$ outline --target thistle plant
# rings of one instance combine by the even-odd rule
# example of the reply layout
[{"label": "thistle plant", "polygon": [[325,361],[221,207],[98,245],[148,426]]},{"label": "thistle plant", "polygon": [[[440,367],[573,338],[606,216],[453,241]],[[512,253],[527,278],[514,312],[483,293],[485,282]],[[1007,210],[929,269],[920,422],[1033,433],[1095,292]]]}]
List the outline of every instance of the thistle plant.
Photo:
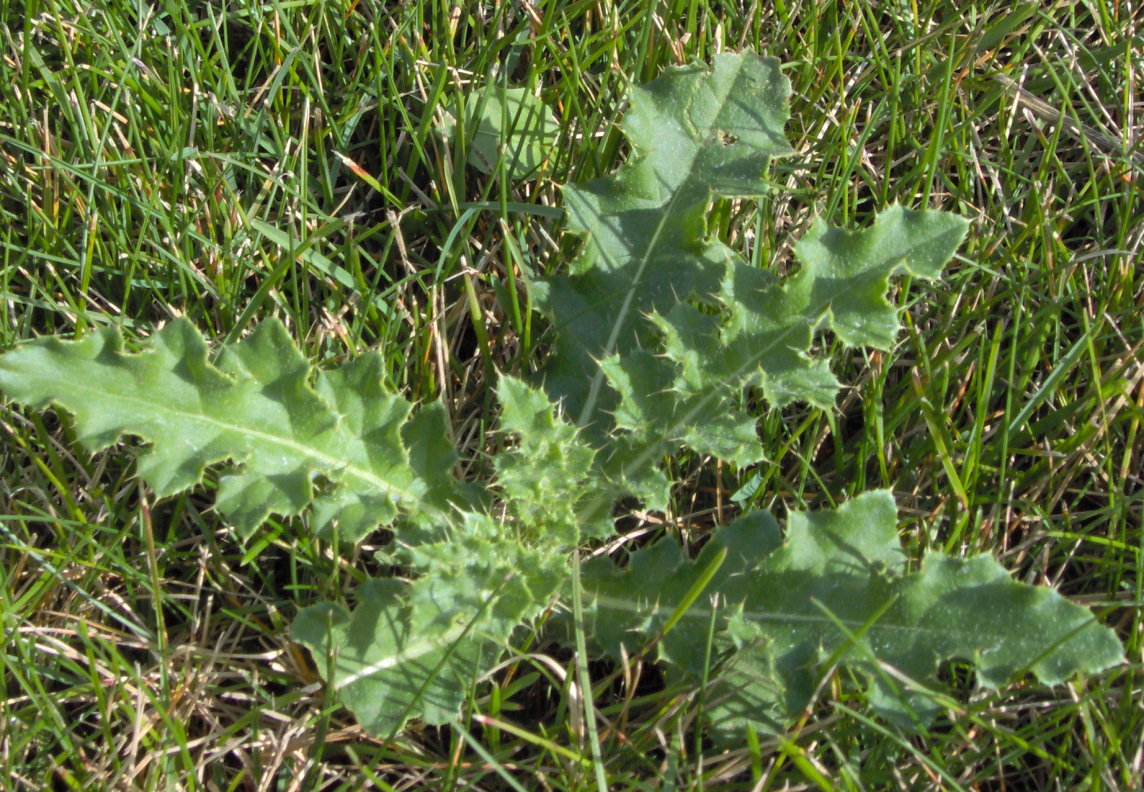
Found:
[{"label": "thistle plant", "polygon": [[[808,705],[825,669],[844,665],[860,676],[873,710],[908,727],[932,720],[939,663],[954,658],[974,663],[979,683],[994,689],[1028,672],[1049,685],[1122,662],[1121,643],[1088,612],[1050,589],[1021,584],[986,554],[960,559],[932,551],[917,564],[902,551],[892,494],[870,491],[832,510],[790,513],[784,530],[767,510],[748,510],[712,532],[695,555],[669,535],[616,559],[605,555],[579,565],[581,551],[613,533],[617,499],[635,497],[652,510],[666,507],[672,485],[663,458],[689,451],[743,470],[766,458],[745,393],[779,407],[796,401],[830,409],[841,386],[814,341],[825,330],[844,346],[890,349],[899,330],[898,311],[886,298],[893,275],[934,282],[965,236],[967,221],[946,212],[890,207],[865,229],[849,232],[817,221],[793,248],[800,268],[786,279],[752,264],[707,228],[713,201],[763,196],[770,159],[792,153],[784,135],[789,86],[775,61],[744,53],[670,71],[634,92],[623,127],[634,153],[611,176],[564,189],[569,230],[583,239],[582,253],[562,273],[531,284],[552,329],[551,353],[532,377],[501,375],[496,388],[504,446],[489,481],[458,481],[442,404],[415,405],[383,386],[379,356],[368,352],[338,367],[314,370],[277,319],[267,319],[242,341],[213,350],[188,318],[169,323],[133,352],[113,327],[75,341],[39,338],[0,356],[0,390],[33,409],[55,404],[72,414],[77,441],[93,452],[132,434],[146,442],[137,459],[137,475],[161,498],[195,487],[218,465],[217,512],[247,540],[270,515],[306,515],[310,531],[342,545],[359,542],[380,527],[394,538],[381,552],[403,575],[373,579],[356,589],[353,608],[330,601],[299,609],[290,636],[310,649],[328,684],[368,731],[390,735],[413,718],[444,724],[456,717],[472,684],[498,661],[522,626],[541,626],[558,641],[577,616],[594,649],[618,660],[645,652],[685,685],[707,685],[705,717],[712,735],[733,735],[745,726],[780,732]],[[491,131],[479,144],[484,167],[513,150],[529,152],[515,176],[535,172],[541,158],[527,132],[552,124],[515,93]],[[510,107],[529,107],[528,122],[514,127]]]}]

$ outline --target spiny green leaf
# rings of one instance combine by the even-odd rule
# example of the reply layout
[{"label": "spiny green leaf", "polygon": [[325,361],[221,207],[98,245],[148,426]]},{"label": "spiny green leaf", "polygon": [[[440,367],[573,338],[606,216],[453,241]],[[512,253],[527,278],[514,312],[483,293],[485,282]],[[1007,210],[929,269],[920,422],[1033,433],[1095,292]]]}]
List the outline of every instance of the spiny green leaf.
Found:
[{"label": "spiny green leaf", "polygon": [[1122,647],[1112,631],[1099,625],[1087,609],[1071,603],[1051,589],[1018,583],[987,555],[958,560],[938,553],[929,554],[917,572],[908,572],[897,534],[894,501],[888,492],[872,492],[856,498],[836,510],[791,514],[784,544],[775,520],[766,512],[752,512],[716,533],[695,560],[686,559],[676,542],[667,539],[633,553],[625,570],[602,558],[584,566],[582,577],[590,622],[585,628],[610,655],[635,654],[663,632],[668,620],[718,554],[726,555],[699,599],[657,645],[658,657],[693,680],[703,677],[707,651],[701,637],[714,618],[716,633],[715,658],[731,658],[712,693],[718,728],[738,728],[747,718],[770,730],[781,729],[806,706],[830,657],[854,668],[870,681],[870,701],[881,713],[904,723],[925,724],[936,709],[923,694],[901,682],[904,677],[930,689],[937,686],[938,663],[952,658],[974,662],[980,684],[994,689],[1027,670],[1047,685],[1062,682],[1076,672],[1097,672],[1123,661]]},{"label": "spiny green leaf", "polygon": [[[531,531],[537,531],[570,547],[578,544],[581,538],[577,504],[595,491],[589,478],[595,452],[580,439],[578,431],[556,414],[555,406],[542,391],[530,387],[518,379],[502,375],[498,385],[498,397],[502,406],[501,429],[516,438],[517,447],[496,457],[497,480],[518,523]],[[611,527],[605,520],[604,525],[597,527],[599,534]]]},{"label": "spiny green leaf", "polygon": [[468,515],[462,531],[447,542],[422,545],[409,552],[409,561],[424,574],[410,584],[391,579],[369,581],[357,589],[357,607],[351,612],[334,603],[322,603],[301,611],[292,627],[293,638],[312,649],[322,674],[366,730],[379,735],[392,734],[414,716],[432,724],[444,723],[456,716],[477,677],[491,665],[519,624],[538,615],[558,588],[564,563],[560,556],[526,549],[506,537],[488,517]]},{"label": "spiny green leaf", "polygon": [[420,717],[431,723],[445,723],[463,706],[465,690],[474,682],[471,672],[472,665],[483,666],[481,642],[468,639],[466,621],[443,629],[432,627],[436,613],[414,614],[406,603],[409,588],[396,579],[372,579],[357,588],[358,605],[352,612],[333,602],[324,602],[299,611],[291,629],[293,639],[311,649],[322,675],[335,690],[341,703],[352,711],[360,724],[373,734],[388,735],[401,728],[410,717]]},{"label": "spiny green leaf", "polygon": [[545,369],[545,388],[596,444],[614,447],[599,457],[604,478],[650,484],[645,471],[660,457],[684,447],[744,466],[763,457],[753,418],[738,408],[744,386],[758,386],[776,407],[799,399],[823,408],[832,405],[839,387],[827,360],[809,356],[816,331],[828,327],[843,343],[888,348],[899,330],[896,311],[886,298],[890,275],[902,271],[927,280],[936,278],[963,238],[968,224],[961,218],[938,211],[914,212],[892,206],[868,229],[848,233],[817,221],[795,249],[803,268],[786,282],[758,268],[708,234],[706,218],[713,196],[758,196],[766,187],[761,175],[771,157],[790,152],[782,133],[789,89],[775,62],[752,55],[723,55],[708,69],[699,65],[673,70],[635,92],[623,126],[636,154],[613,176],[565,189],[570,229],[585,236],[585,248],[571,275],[555,276],[539,284],[540,302],[555,324],[554,352]]},{"label": "spiny green leaf", "polygon": [[743,386],[760,385],[767,399],[778,407],[798,399],[826,409],[832,406],[839,386],[826,361],[808,355],[816,330],[827,326],[843,343],[889,349],[899,329],[897,313],[886,297],[890,276],[900,270],[925,279],[935,279],[963,239],[967,225],[963,218],[937,211],[916,212],[895,206],[880,215],[872,227],[855,233],[832,228],[818,221],[794,249],[804,267],[786,283],[735,258],[728,260],[720,293],[721,315],[712,315],[684,302],[651,319],[663,334],[661,355],[641,351],[606,359],[601,367],[622,400],[616,412],[618,426],[643,437],[682,444],[744,466],[763,455],[754,433],[754,420],[735,407]]},{"label": "spiny green leaf", "polygon": [[831,228],[819,220],[794,248],[803,268],[785,284],[737,261],[729,263],[719,298],[727,311],[723,322],[704,321],[691,306],[681,305],[657,322],[667,337],[666,354],[680,367],[675,386],[686,392],[697,392],[715,383],[760,384],[769,401],[780,407],[799,399],[825,408],[831,406],[839,385],[822,361],[812,360],[808,354],[814,332],[821,326],[829,327],[844,344],[890,349],[899,330],[897,313],[886,297],[890,276],[901,270],[926,280],[936,279],[965,236],[967,225],[965,219],[939,211],[911,211],[895,206],[880,214],[871,228],[854,232]]},{"label": "spiny green leaf", "polygon": [[681,300],[711,297],[718,289],[724,263],[733,252],[706,234],[706,210],[713,196],[758,196],[767,189],[762,174],[771,157],[791,151],[782,131],[787,117],[788,83],[775,60],[749,55],[718,55],[711,69],[698,65],[674,69],[634,92],[622,126],[636,153],[615,175],[564,189],[570,229],[585,236],[584,252],[571,275],[553,277],[538,285],[539,299],[555,325],[555,352],[545,372],[546,390],[580,426],[607,429],[606,413],[614,404],[597,363],[605,357],[630,353],[651,338],[646,314],[666,311]]},{"label": "spiny green leaf", "polygon": [[[310,367],[277,319],[262,323],[247,339],[222,350],[217,368],[208,361],[206,343],[187,319],[179,319],[165,326],[136,354],[125,352],[120,331],[109,327],[76,342],[44,337],[0,356],[0,388],[18,401],[38,407],[56,402],[74,415],[78,440],[94,452],[129,433],[151,444],[139,455],[138,472],[161,498],[199,484],[208,466],[229,460],[236,464],[220,475],[217,507],[243,536],[249,536],[270,514],[295,515],[312,502],[317,528],[327,533],[336,526],[344,540],[357,540],[378,525],[391,522],[400,511],[415,517],[446,521],[454,505],[468,498],[448,473],[456,457],[451,448],[442,447],[444,420],[433,406],[414,419],[439,431],[433,438],[403,442],[402,426],[408,425],[411,407],[404,399],[383,390],[379,357],[368,352],[339,369],[320,373],[312,388]],[[331,485],[316,493],[313,481],[321,474]]]}]

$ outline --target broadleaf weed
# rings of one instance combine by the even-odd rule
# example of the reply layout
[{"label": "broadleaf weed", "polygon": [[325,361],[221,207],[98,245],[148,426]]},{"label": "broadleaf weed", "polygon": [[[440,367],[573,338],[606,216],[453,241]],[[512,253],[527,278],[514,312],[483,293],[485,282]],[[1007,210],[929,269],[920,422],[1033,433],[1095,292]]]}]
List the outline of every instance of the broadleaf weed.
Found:
[{"label": "broadleaf weed", "polygon": [[[271,515],[309,514],[317,534],[357,542],[379,526],[394,529],[387,555],[406,575],[369,580],[356,590],[356,608],[328,602],[301,609],[291,635],[311,649],[329,684],[369,732],[391,735],[413,718],[439,724],[454,720],[474,679],[494,664],[516,629],[555,607],[566,623],[571,555],[611,532],[616,499],[635,496],[651,509],[665,507],[673,483],[659,462],[686,449],[745,469],[765,456],[753,414],[739,406],[745,388],[778,407],[796,401],[829,408],[841,386],[814,342],[827,330],[843,345],[887,349],[898,335],[898,314],[885,297],[892,275],[936,280],[966,234],[967,222],[949,213],[891,207],[866,229],[852,232],[816,223],[794,248],[801,268],[787,279],[751,264],[707,226],[713,200],[762,196],[770,158],[791,153],[783,133],[789,88],[775,61],[744,53],[672,70],[635,92],[623,127],[634,149],[628,164],[611,176],[565,189],[569,228],[584,238],[583,253],[568,271],[532,283],[552,327],[552,350],[535,382],[502,375],[498,389],[505,446],[489,481],[458,482],[441,404],[414,405],[382,386],[379,361],[369,352],[331,370],[313,371],[280,322],[270,318],[209,362],[206,342],[188,319],[170,322],[139,353],[125,353],[118,329],[103,329],[75,342],[45,337],[0,356],[0,386],[12,399],[39,408],[54,402],[74,414],[78,441],[95,451],[129,433],[150,443],[138,459],[138,475],[161,497],[199,484],[209,467],[223,463],[216,508],[247,538]],[[686,685],[707,684],[704,715],[715,736],[782,730],[809,704],[826,658],[853,668],[865,680],[873,709],[907,727],[932,719],[938,663],[953,658],[974,661],[980,683],[994,688],[1027,671],[1049,685],[1123,660],[1116,635],[1053,590],[1018,583],[987,555],[957,558],[933,551],[913,570],[901,548],[893,497],[874,490],[831,510],[789,514],[785,536],[769,511],[747,511],[713,533],[695,558],[670,536],[631,552],[623,566],[604,556],[583,564],[581,621],[573,631],[618,660],[648,651]],[[531,149],[515,175],[534,172],[543,157]],[[490,171],[497,147],[482,139],[483,162]]]}]

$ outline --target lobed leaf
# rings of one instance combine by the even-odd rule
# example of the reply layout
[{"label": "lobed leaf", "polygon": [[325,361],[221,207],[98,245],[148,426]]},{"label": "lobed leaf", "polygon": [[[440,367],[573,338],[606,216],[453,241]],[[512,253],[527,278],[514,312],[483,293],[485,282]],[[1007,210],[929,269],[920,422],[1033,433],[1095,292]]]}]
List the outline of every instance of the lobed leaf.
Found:
[{"label": "lobed leaf", "polygon": [[[328,534],[336,526],[342,539],[353,541],[402,514],[431,521],[447,521],[454,507],[472,498],[448,473],[457,457],[445,440],[443,409],[434,404],[410,419],[411,405],[382,387],[380,358],[369,352],[338,369],[319,373],[313,387],[310,367],[278,320],[268,320],[242,341],[221,351],[217,367],[209,362],[205,340],[188,320],[181,318],[165,326],[137,353],[126,352],[118,329],[106,328],[75,342],[43,337],[0,356],[0,389],[18,401],[38,408],[56,403],[73,413],[78,441],[93,452],[130,433],[151,444],[138,457],[138,473],[161,498],[200,484],[207,467],[228,460],[235,463],[219,477],[217,508],[246,538],[271,514],[296,515],[312,503],[317,530]],[[330,483],[319,490],[314,483],[320,475]]]},{"label": "lobed leaf", "polygon": [[379,735],[392,735],[414,717],[437,725],[456,717],[470,689],[501,652],[518,625],[539,615],[562,581],[564,562],[561,556],[528,549],[508,538],[490,518],[468,514],[462,531],[445,542],[422,545],[410,551],[408,561],[422,573],[414,582],[377,578],[361,585],[356,592],[357,606],[352,612],[335,603],[321,603],[302,610],[292,626],[292,637],[311,649],[324,677],[366,730]]},{"label": "lobed leaf", "polygon": [[612,176],[565,189],[570,229],[584,236],[584,251],[570,275],[552,277],[539,284],[540,303],[553,320],[557,336],[543,375],[547,392],[604,452],[598,455],[603,478],[646,487],[663,486],[646,472],[653,462],[683,446],[744,466],[763,457],[752,417],[738,409],[743,387],[758,386],[776,407],[797,400],[828,408],[840,387],[826,360],[809,355],[817,331],[828,328],[845,344],[888,348],[899,330],[896,310],[886,298],[890,277],[899,271],[932,281],[965,237],[966,220],[943,212],[890,208],[868,229],[851,233],[817,222],[795,248],[802,270],[785,282],[748,262],[709,234],[705,219],[713,196],[756,197],[767,189],[761,173],[772,156],[790,153],[783,134],[789,89],[775,61],[748,54],[718,56],[710,69],[698,65],[672,70],[635,92],[622,127],[635,152],[630,162]]},{"label": "lobed leaf", "polygon": [[682,300],[710,298],[717,292],[724,263],[734,253],[720,242],[708,238],[705,213],[713,196],[756,197],[767,190],[762,174],[771,157],[791,151],[782,130],[788,115],[789,82],[781,75],[777,60],[747,54],[716,56],[712,68],[696,65],[670,70],[656,80],[634,91],[622,127],[635,152],[630,162],[613,175],[564,190],[570,230],[585,236],[584,250],[571,275],[556,276],[538,284],[539,299],[555,328],[554,353],[545,370],[545,389],[581,427],[593,427],[598,437],[608,426],[607,413],[614,404],[597,362],[612,355],[626,355],[649,341],[653,329],[646,324],[646,314],[666,311]]},{"label": "lobed leaf", "polygon": [[662,334],[662,354],[639,351],[625,357],[611,356],[600,366],[622,401],[616,411],[617,426],[639,436],[679,444],[746,466],[763,455],[754,431],[754,419],[736,409],[742,387],[759,385],[769,402],[778,406],[801,400],[825,409],[831,407],[840,386],[824,359],[814,359],[809,353],[817,329],[830,328],[842,343],[889,349],[899,330],[897,311],[886,298],[890,276],[900,271],[926,280],[936,279],[963,239],[968,225],[963,218],[937,211],[912,211],[895,206],[880,215],[870,228],[855,232],[831,228],[821,221],[794,247],[803,269],[785,282],[734,257],[728,260],[718,298],[722,312],[716,316],[683,302],[651,319]]},{"label": "lobed leaf", "polygon": [[[988,555],[961,560],[931,552],[918,571],[908,572],[897,532],[894,500],[887,491],[866,493],[835,510],[790,515],[785,543],[769,512],[752,512],[716,532],[694,560],[688,559],[674,540],[664,540],[632,554],[626,569],[602,558],[585,565],[582,572],[587,619],[586,630],[613,657],[636,654],[656,638],[655,655],[691,680],[706,678],[708,659],[727,660],[709,697],[713,704],[708,713],[718,731],[738,728],[748,720],[771,732],[783,729],[810,701],[828,660],[850,666],[869,681],[871,705],[882,714],[904,724],[925,725],[937,710],[924,689],[936,687],[939,662],[957,658],[975,663],[979,683],[993,689],[1028,671],[1045,684],[1057,684],[1078,672],[1097,672],[1124,661],[1116,634],[1096,622],[1091,613],[1049,589],[1016,582]],[[696,582],[706,579],[700,598],[680,615],[680,605],[695,596]],[[714,646],[701,640],[714,627]]]},{"label": "lobed leaf", "polygon": [[832,228],[819,220],[797,244],[794,252],[804,267],[781,286],[771,275],[734,260],[728,264],[719,298],[726,312],[723,322],[711,322],[686,304],[655,320],[666,336],[665,353],[678,366],[674,386],[684,393],[696,393],[719,383],[759,384],[770,402],[780,407],[798,399],[823,408],[831,407],[839,385],[824,362],[808,355],[815,331],[826,326],[846,345],[890,349],[899,331],[897,311],[886,298],[890,276],[900,271],[927,280],[936,280],[964,238],[968,224],[963,218],[940,211],[912,211],[895,206],[880,214],[870,228],[855,232]]}]

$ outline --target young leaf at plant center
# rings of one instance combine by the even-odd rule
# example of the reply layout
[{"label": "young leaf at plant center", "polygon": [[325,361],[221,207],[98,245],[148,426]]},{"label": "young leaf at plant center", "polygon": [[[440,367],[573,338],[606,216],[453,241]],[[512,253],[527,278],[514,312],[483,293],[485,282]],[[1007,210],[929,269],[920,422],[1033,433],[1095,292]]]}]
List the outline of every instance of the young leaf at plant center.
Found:
[{"label": "young leaf at plant center", "polygon": [[[468,502],[469,495],[446,473],[456,457],[452,449],[441,449],[441,439],[415,439],[408,448],[401,437],[412,407],[405,400],[382,389],[380,362],[374,353],[364,354],[339,369],[318,374],[316,391],[310,384],[311,369],[279,321],[267,320],[241,342],[223,349],[217,367],[208,361],[206,342],[185,317],[162,327],[135,355],[125,351],[120,331],[108,327],[75,342],[43,337],[0,356],[0,389],[18,401],[37,407],[56,402],[74,415],[78,440],[93,452],[130,433],[151,443],[139,456],[138,472],[160,498],[199,484],[208,466],[228,460],[237,464],[220,475],[217,508],[247,538],[270,514],[295,515],[312,502],[318,530],[329,533],[336,524],[341,540],[354,541],[401,514],[446,523],[457,505]],[[434,459],[436,470],[427,476],[410,463],[410,447],[417,449],[416,460]],[[324,492],[316,492],[312,481],[320,474],[331,482]],[[415,421],[432,421],[433,407]]]},{"label": "young leaf at plant center", "polygon": [[[668,538],[632,554],[627,568],[620,569],[607,559],[597,559],[582,568],[588,632],[613,657],[635,654],[655,638],[658,657],[693,681],[704,677],[705,637],[714,618],[715,642],[713,658],[734,659],[707,697],[715,705],[707,710],[717,730],[740,730],[746,717],[768,731],[782,730],[808,703],[823,670],[818,663],[834,656],[869,679],[871,704],[882,714],[904,724],[925,724],[936,710],[928,698],[898,682],[898,673],[929,688],[937,687],[938,662],[956,658],[974,662],[980,684],[994,689],[1028,670],[1044,683],[1057,684],[1077,672],[1097,672],[1123,661],[1123,651],[1113,631],[1099,625],[1088,610],[1067,601],[1053,590],[1017,583],[988,555],[961,560],[931,552],[917,572],[907,572],[897,532],[894,501],[888,492],[871,492],[830,511],[791,514],[783,544],[775,520],[766,512],[752,512],[717,532],[693,561],[685,557],[676,542]],[[669,617],[718,553],[727,554],[694,606],[687,610],[671,631],[661,635]]]},{"label": "young leaf at plant center", "polygon": [[517,447],[496,456],[497,483],[503,489],[506,502],[522,531],[542,534],[547,541],[572,548],[580,543],[582,527],[587,535],[602,535],[612,529],[611,521],[603,520],[596,526],[581,525],[577,505],[595,491],[589,479],[595,452],[579,438],[577,429],[558,416],[554,405],[544,393],[513,377],[502,375],[498,385],[498,398],[502,406],[501,430],[516,438]]},{"label": "young leaf at plant center", "polygon": [[[536,97],[521,88],[507,88],[500,84],[487,86],[483,90],[467,95],[465,103],[466,130],[471,142],[471,152],[468,163],[485,174],[495,174],[502,160],[509,179],[518,180],[536,176],[556,142],[560,127],[548,107]],[[445,135],[452,136],[458,134],[457,123],[451,119],[445,126]]]},{"label": "young leaf at plant center", "polygon": [[687,299],[711,300],[718,289],[725,261],[734,254],[724,245],[707,237],[706,212],[712,197],[755,197],[767,190],[762,175],[771,157],[791,151],[782,131],[788,115],[789,84],[775,60],[744,54],[717,56],[711,69],[699,64],[670,70],[654,81],[634,91],[622,127],[635,152],[630,162],[612,176],[564,189],[570,230],[585,236],[584,250],[571,275],[554,276],[538,284],[537,294],[554,327],[554,353],[544,369],[545,389],[577,424],[599,439],[607,432],[615,399],[607,393],[598,361],[612,355],[626,355],[650,340],[655,333],[645,316],[654,311],[662,312]]}]

